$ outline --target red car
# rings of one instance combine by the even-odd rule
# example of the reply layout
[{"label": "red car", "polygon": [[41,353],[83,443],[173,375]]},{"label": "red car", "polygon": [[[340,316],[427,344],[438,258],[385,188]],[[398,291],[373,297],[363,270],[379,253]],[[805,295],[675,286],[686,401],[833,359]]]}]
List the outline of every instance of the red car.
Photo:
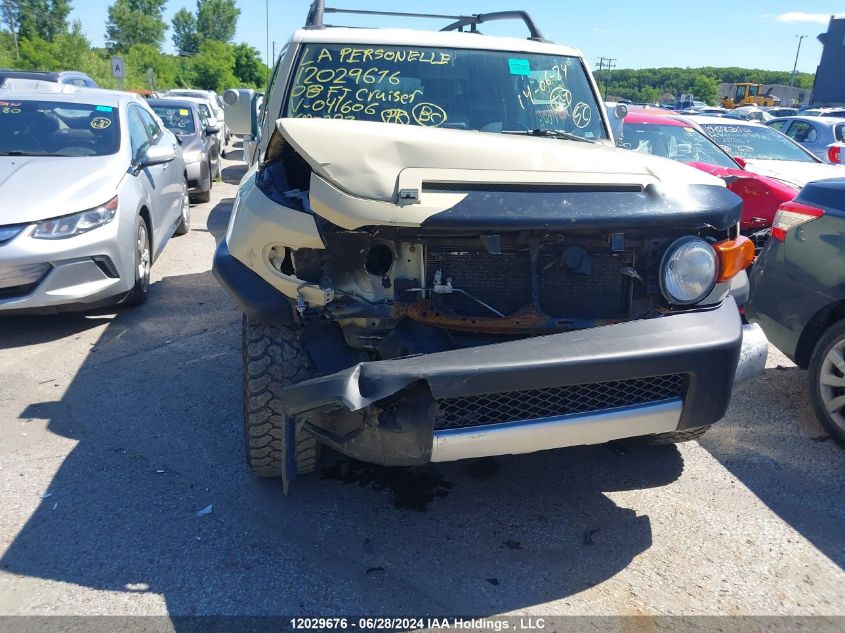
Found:
[{"label": "red car", "polygon": [[694,167],[723,179],[729,188],[743,199],[743,211],[741,221],[741,231],[747,235],[771,227],[777,208],[784,202],[790,201],[798,194],[798,190],[780,181],[747,171],[742,164],[730,156],[694,124],[680,117],[632,111],[624,119],[622,134],[617,140],[618,146],[636,151],[656,155],[686,163]]}]

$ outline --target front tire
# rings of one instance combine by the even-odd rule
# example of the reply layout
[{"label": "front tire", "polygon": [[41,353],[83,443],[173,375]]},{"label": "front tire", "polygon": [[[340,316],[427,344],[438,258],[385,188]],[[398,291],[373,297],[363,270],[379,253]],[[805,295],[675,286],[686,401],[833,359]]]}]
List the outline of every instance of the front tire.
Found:
[{"label": "front tire", "polygon": [[845,321],[840,321],[834,325],[824,334],[815,347],[808,368],[810,399],[819,422],[837,443],[845,448]]},{"label": "front tire", "polygon": [[135,256],[135,280],[133,288],[124,300],[124,304],[131,305],[140,305],[148,299],[152,259],[152,252],[149,226],[144,216],[138,215],[135,220],[135,240],[134,244]]},{"label": "front tire", "polygon": [[186,235],[190,230],[190,201],[186,184],[183,192],[181,218],[180,222],[175,231],[175,235]]},{"label": "front tire", "polygon": [[[256,321],[244,315],[243,320],[243,375],[244,437],[247,462],[255,475],[264,478],[282,478],[287,492],[287,485],[293,477],[315,471],[319,455],[319,444],[311,434],[284,415],[282,390],[287,386],[307,380],[313,376],[313,368],[309,357],[303,348],[303,329],[282,323]],[[292,437],[295,444],[292,451],[287,450],[286,440]]]}]

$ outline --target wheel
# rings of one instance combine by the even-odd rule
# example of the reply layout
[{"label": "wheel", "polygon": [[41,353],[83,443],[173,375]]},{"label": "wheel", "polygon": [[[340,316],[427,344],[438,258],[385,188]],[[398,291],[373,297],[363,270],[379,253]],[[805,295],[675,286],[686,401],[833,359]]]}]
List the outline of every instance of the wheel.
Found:
[{"label": "wheel", "polygon": [[133,288],[124,300],[125,305],[140,305],[147,300],[149,291],[151,264],[152,263],[150,234],[147,221],[139,214],[135,220],[135,282]]},{"label": "wheel", "polygon": [[660,445],[681,443],[699,438],[707,432],[711,427],[709,425],[682,431],[662,433],[645,436],[641,438],[644,443],[652,445]]},{"label": "wheel", "polygon": [[[268,478],[283,478],[286,493],[289,480],[315,470],[319,455],[319,442],[300,425],[294,429],[294,422],[285,416],[282,407],[282,388],[309,379],[313,373],[312,364],[302,345],[303,330],[294,326],[272,322],[259,322],[243,316],[243,372],[244,434],[247,463],[257,476]],[[292,464],[286,449],[286,440],[289,436],[294,442]]]},{"label": "wheel", "polygon": [[195,199],[199,202],[205,203],[211,201],[211,192],[213,185],[213,175],[211,169],[211,165],[209,162],[208,167],[208,186],[207,190],[200,192],[195,195]]},{"label": "wheel", "polygon": [[180,222],[175,231],[175,235],[183,235],[188,233],[190,229],[190,201],[187,189],[187,184],[185,184],[182,197],[182,206]]},{"label": "wheel", "polygon": [[840,321],[827,330],[815,347],[808,368],[810,387],[810,398],[817,417],[824,428],[838,444],[845,447],[845,321]]}]

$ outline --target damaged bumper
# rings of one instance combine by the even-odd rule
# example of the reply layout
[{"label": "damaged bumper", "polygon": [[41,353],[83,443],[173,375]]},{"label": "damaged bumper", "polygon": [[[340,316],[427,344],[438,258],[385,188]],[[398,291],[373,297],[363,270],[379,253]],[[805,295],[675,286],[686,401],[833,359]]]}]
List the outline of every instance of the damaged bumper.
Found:
[{"label": "damaged bumper", "polygon": [[285,413],[306,425],[320,440],[355,458],[386,465],[410,465],[490,455],[521,453],[699,427],[717,422],[726,411],[736,379],[747,380],[763,371],[767,344],[758,327],[741,325],[735,302],[729,298],[718,308],[522,340],[392,360],[362,362],[346,370],[293,385],[285,390]]}]

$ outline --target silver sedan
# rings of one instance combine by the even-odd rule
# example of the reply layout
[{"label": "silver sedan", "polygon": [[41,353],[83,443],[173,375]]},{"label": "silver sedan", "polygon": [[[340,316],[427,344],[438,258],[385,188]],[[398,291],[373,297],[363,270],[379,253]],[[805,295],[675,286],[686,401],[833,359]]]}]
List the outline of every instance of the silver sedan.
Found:
[{"label": "silver sedan", "polygon": [[42,312],[89,308],[116,302],[140,304],[149,296],[150,267],[174,233],[186,233],[189,228],[189,204],[184,163],[175,136],[163,127],[142,99],[127,93],[71,88],[56,92],[0,91],[0,197],[7,202],[0,209],[0,314],[22,310]]},{"label": "silver sedan", "polygon": [[845,164],[845,118],[839,118],[823,116],[792,116],[770,120],[767,124],[790,137],[825,162],[835,164]]}]

